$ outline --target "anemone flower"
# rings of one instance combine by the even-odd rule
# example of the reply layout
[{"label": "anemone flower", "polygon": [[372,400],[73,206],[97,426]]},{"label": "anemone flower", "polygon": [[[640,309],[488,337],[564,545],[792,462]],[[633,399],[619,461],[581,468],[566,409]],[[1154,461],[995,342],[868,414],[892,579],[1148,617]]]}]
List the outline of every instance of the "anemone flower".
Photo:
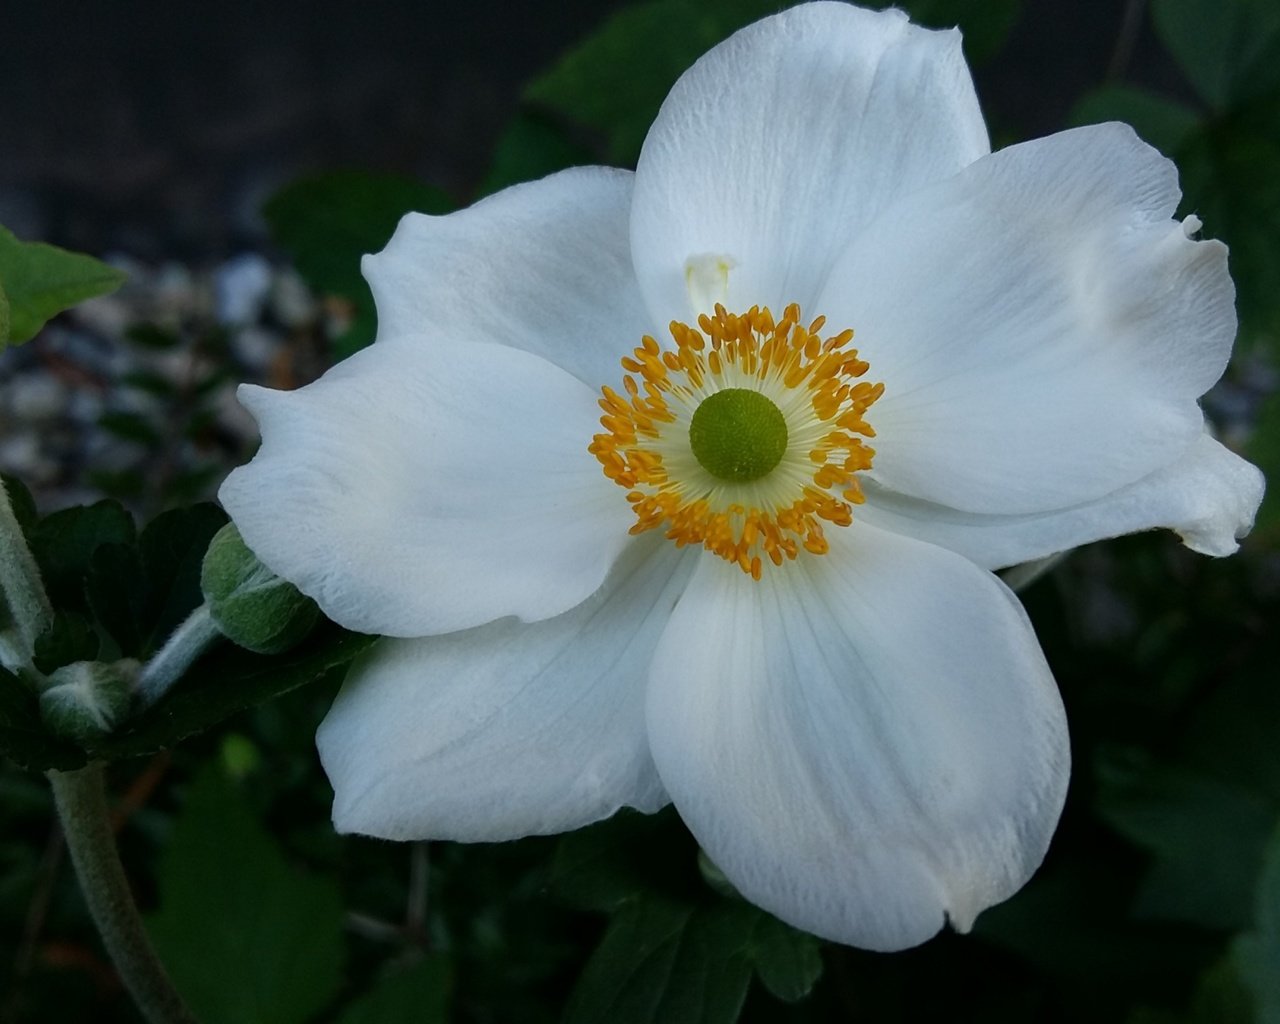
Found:
[{"label": "anemone flower", "polygon": [[379,317],[378,341],[295,393],[241,389],[264,435],[259,455],[229,478],[220,495],[251,549],[343,626],[386,637],[355,665],[317,737],[339,830],[395,839],[497,840],[576,829],[627,806],[651,812],[671,802],[705,851],[745,898],[796,926],[836,941],[885,951],[913,945],[1013,894],[1041,863],[1065,798],[1070,753],[1061,698],[1024,610],[993,571],[1127,532],[1169,526],[1195,551],[1230,554],[1261,501],[1261,475],[1208,435],[1198,400],[1225,370],[1236,326],[1225,246],[1195,239],[1199,221],[1172,219],[1180,197],[1174,166],[1118,123],[1084,128],[992,152],[957,33],[922,30],[900,13],[813,2],[751,25],[709,52],[677,82],[648,134],[636,171],[583,167],[508,189],[448,217],[407,215],[384,251],[364,261]]}]

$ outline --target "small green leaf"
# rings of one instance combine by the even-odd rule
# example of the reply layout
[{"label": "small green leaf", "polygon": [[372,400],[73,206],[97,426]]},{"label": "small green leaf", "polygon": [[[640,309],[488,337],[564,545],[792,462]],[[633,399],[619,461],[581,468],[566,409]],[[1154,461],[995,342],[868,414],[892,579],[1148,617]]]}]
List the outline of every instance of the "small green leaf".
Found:
[{"label": "small green leaf", "polygon": [[342,983],[344,948],[342,938],[343,907],[334,879],[307,874],[285,860],[276,845],[250,811],[246,795],[214,763],[194,781],[161,856],[157,875],[161,907],[147,924],[168,971],[197,1016],[207,1024],[299,1024],[326,1006]]},{"label": "small green leaf", "polygon": [[58,313],[92,297],[112,292],[124,282],[125,276],[122,272],[86,255],[70,252],[47,244],[22,242],[4,227],[0,227],[0,286],[3,290],[7,329],[0,334],[0,345],[22,343],[33,337],[48,320]]},{"label": "small green leaf", "polygon": [[815,936],[799,931],[763,912],[759,913],[748,947],[749,955],[757,975],[767,990],[781,1001],[794,1002],[806,997],[822,974],[821,943]]},{"label": "small green leaf", "polygon": [[349,1005],[337,1018],[336,1024],[384,1024],[401,1021],[417,1024],[445,1024],[449,1019],[449,1005],[452,986],[452,971],[448,960],[440,956],[429,956],[410,966],[389,970],[377,981],[369,992]]},{"label": "small green leaf", "polygon": [[316,291],[343,296],[353,302],[359,334],[346,342],[350,351],[373,339],[373,298],[360,272],[361,256],[383,249],[402,216],[410,212],[439,214],[454,208],[445,193],[418,181],[400,176],[346,170],[305,177],[286,186],[269,199],[263,211],[277,242],[290,251],[301,274]]},{"label": "small green leaf", "polygon": [[1152,10],[1156,31],[1202,98],[1216,111],[1280,86],[1280,7],[1271,0],[1155,0]]},{"label": "small green leaf", "polygon": [[212,727],[234,713],[275,698],[304,685],[329,677],[339,677],[351,660],[368,648],[378,638],[347,632],[333,626],[319,629],[304,645],[284,655],[269,657],[254,655],[226,644],[200,660],[176,687],[140,716],[124,723],[119,730],[94,745],[91,752],[98,757],[113,759],[151,754],[173,746],[184,739]]},{"label": "small green leaf", "polygon": [[45,728],[39,717],[38,699],[33,690],[11,673],[0,668],[0,755],[29,770],[44,771],[51,769],[70,771],[84,766],[88,760],[85,754],[77,745],[50,735]]}]

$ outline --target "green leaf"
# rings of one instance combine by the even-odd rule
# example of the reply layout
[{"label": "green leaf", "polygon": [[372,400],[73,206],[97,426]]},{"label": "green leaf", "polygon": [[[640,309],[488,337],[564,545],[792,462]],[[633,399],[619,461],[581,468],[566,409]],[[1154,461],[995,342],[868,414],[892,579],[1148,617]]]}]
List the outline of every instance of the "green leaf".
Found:
[{"label": "green leaf", "polygon": [[147,755],[173,746],[184,739],[212,727],[234,713],[275,698],[324,677],[340,675],[350,661],[369,647],[377,638],[351,633],[333,626],[319,629],[305,644],[282,656],[264,657],[224,644],[195,664],[183,681],[143,714],[125,723],[119,730],[93,745],[93,756],[110,759]]},{"label": "green leaf", "polygon": [[449,1005],[452,986],[452,970],[448,960],[440,956],[429,956],[408,967],[388,970],[367,994],[353,1002],[338,1016],[336,1024],[384,1024],[402,1021],[417,1024],[445,1024],[449,1019]]},{"label": "green leaf", "polygon": [[1269,0],[1155,0],[1152,10],[1156,31],[1202,98],[1216,111],[1280,86],[1280,6]]},{"label": "green leaf", "polygon": [[3,290],[7,329],[0,333],[0,346],[23,343],[33,337],[48,320],[58,313],[89,298],[115,291],[126,278],[122,272],[86,255],[71,252],[43,243],[24,243],[0,225],[0,286]]},{"label": "green leaf", "polygon": [[206,502],[164,512],[149,523],[142,531],[138,545],[146,578],[148,602],[147,626],[150,631],[148,647],[157,647],[201,602],[200,575],[203,558],[213,536],[227,521],[227,515],[216,504]]},{"label": "green leaf", "polygon": [[745,902],[724,900],[711,904],[692,904],[646,893],[627,902],[619,910],[576,985],[565,1013],[565,1024],[586,1024],[601,1021],[626,1024],[733,1024],[741,1011],[753,972],[759,975],[768,990],[780,999],[795,1000],[807,995],[822,970],[817,938],[801,934]]},{"label": "green leaf", "polygon": [[576,907],[609,912],[646,891],[665,887],[664,881],[686,869],[692,850],[687,834],[671,810],[649,815],[623,809],[611,818],[564,835],[558,842],[548,874],[548,886],[557,897]]},{"label": "green leaf", "polygon": [[357,333],[346,341],[350,351],[373,339],[373,298],[359,270],[362,255],[382,250],[402,216],[409,212],[446,213],[454,206],[444,193],[426,184],[400,176],[346,170],[305,177],[286,186],[270,198],[263,209],[276,241],[291,253],[301,274],[316,291],[344,296],[354,304]]},{"label": "green leaf", "polygon": [[487,195],[514,184],[534,180],[571,166],[592,163],[592,155],[587,148],[573,141],[558,127],[531,113],[521,113],[516,116],[499,138],[489,173],[478,190],[480,195]]},{"label": "green leaf", "polygon": [[1236,929],[1246,926],[1252,917],[1252,896],[1276,809],[1263,795],[1189,769],[1156,764],[1132,769],[1113,760],[1100,764],[1099,814],[1114,828],[1152,854],[1151,865],[1139,891],[1134,909],[1140,917],[1190,922],[1211,928]]},{"label": "green leaf", "polygon": [[334,879],[307,874],[285,860],[274,842],[250,812],[247,798],[215,762],[191,786],[184,806],[163,849],[157,874],[161,908],[147,923],[153,939],[175,984],[204,1024],[299,1024],[327,1005],[341,985],[344,954],[342,935],[343,906]]},{"label": "green leaf", "polygon": [[100,645],[98,637],[92,626],[85,617],[75,612],[57,609],[50,627],[36,641],[34,649],[34,665],[39,672],[48,675],[60,667],[79,661],[93,661],[98,658]]},{"label": "green leaf", "polygon": [[1232,949],[1232,960],[1241,979],[1253,995],[1257,1024],[1280,1024],[1280,827],[1276,827],[1270,841],[1255,898],[1255,924],[1251,932],[1237,940]]},{"label": "green leaf", "polygon": [[2,286],[0,289],[0,352],[7,346],[10,339],[11,316],[9,303]]},{"label": "green leaf", "polygon": [[28,489],[21,480],[6,473],[0,473],[0,480],[7,494],[11,509],[24,535],[29,539],[38,520],[36,505]]},{"label": "green leaf", "polygon": [[777,4],[764,0],[654,0],[621,10],[526,89],[525,99],[537,106],[599,132],[605,140],[605,152],[611,163],[632,164],[660,106],[676,79],[706,51],[745,24],[777,10]]},{"label": "green leaf", "polygon": [[1074,108],[1069,120],[1073,126],[1119,121],[1131,125],[1144,140],[1168,156],[1175,156],[1201,127],[1201,118],[1197,112],[1176,101],[1139,88],[1126,86],[1103,86],[1085,95]]},{"label": "green leaf", "polygon": [[35,771],[55,770],[70,771],[83,767],[87,761],[84,751],[74,744],[55,737],[47,733],[39,717],[38,700],[33,690],[15,676],[0,668],[0,755],[24,768]]},{"label": "green leaf", "polygon": [[935,28],[959,27],[962,31],[966,57],[973,63],[982,63],[996,54],[1005,41],[1017,20],[1022,8],[1022,0],[906,0],[899,5],[919,24]]},{"label": "green leaf", "polygon": [[117,502],[105,500],[89,506],[80,506],[53,513],[40,521],[32,532],[32,548],[53,605],[82,609],[87,607],[84,592],[84,582],[92,557],[99,547],[108,544],[132,545],[136,534],[133,521],[128,512]]}]

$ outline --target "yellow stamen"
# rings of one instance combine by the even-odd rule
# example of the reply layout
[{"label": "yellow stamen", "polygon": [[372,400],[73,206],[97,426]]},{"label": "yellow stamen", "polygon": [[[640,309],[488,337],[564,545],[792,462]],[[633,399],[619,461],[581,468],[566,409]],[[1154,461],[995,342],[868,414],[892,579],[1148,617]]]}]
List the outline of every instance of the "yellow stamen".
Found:
[{"label": "yellow stamen", "polygon": [[[778,567],[803,551],[822,555],[829,549],[823,526],[847,526],[852,520],[852,506],[865,500],[855,474],[870,468],[875,451],[861,441],[876,434],[862,416],[883,392],[883,384],[857,380],[870,368],[849,345],[852,329],[822,339],[824,316],[803,327],[799,306],[790,304],[777,322],[767,307],[754,307],[739,316],[716,304],[714,315],[700,315],[697,330],[674,320],[669,327],[676,349],[664,351],[651,336],[623,360],[623,394],[604,386],[600,403],[604,433],[594,435],[589,450],[602,465],[605,476],[623,487],[637,517],[631,533],[662,527],[678,547],[697,543],[759,580],[766,562]],[[708,396],[730,388],[757,390],[779,409],[786,424],[787,452],[766,476],[748,481],[722,479],[709,473],[690,450],[689,428],[694,413]]]}]

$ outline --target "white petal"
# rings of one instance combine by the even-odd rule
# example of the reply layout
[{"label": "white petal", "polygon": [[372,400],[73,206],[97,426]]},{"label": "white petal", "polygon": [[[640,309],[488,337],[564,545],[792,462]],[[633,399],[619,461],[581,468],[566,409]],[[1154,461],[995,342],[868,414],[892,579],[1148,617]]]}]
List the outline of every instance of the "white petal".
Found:
[{"label": "white petal", "polygon": [[571,830],[607,816],[625,805],[652,812],[668,802],[650,759],[644,721],[645,680],[653,649],[691,569],[690,556],[654,534],[634,540],[600,593],[564,615],[530,625],[508,620],[438,638],[380,642],[353,670],[317,736],[322,761],[335,790],[334,821],[339,830],[395,839],[499,840]]},{"label": "white petal", "polygon": [[499,342],[541,355],[595,388],[606,383],[616,385],[622,373],[618,361],[653,330],[632,271],[628,232],[633,176],[629,171],[591,167],[570,169],[535,182],[514,186],[465,209],[443,217],[408,214],[383,252],[365,257],[363,268],[376,300],[380,338],[427,333]]},{"label": "white petal", "polygon": [[594,392],[542,358],[514,349],[439,336],[377,342],[296,393],[243,386],[239,397],[262,427],[263,445],[251,463],[232,472],[219,494],[249,546],[269,567],[317,600],[326,615],[350,629],[396,636],[424,636],[473,626],[510,614],[530,621],[554,616],[578,604],[601,584],[634,520],[621,489],[607,480],[586,447],[599,424]]},{"label": "white petal", "polygon": [[869,484],[865,488],[868,500],[856,513],[861,521],[949,548],[992,570],[1037,559],[1097,540],[1150,529],[1167,528],[1176,531],[1188,547],[1205,555],[1226,556],[1238,549],[1237,540],[1249,532],[1262,498],[1264,482],[1261,471],[1204,434],[1175,462],[1141,480],[1093,502],[1039,514],[1005,516],[968,513],[895,494]]},{"label": "white petal", "polygon": [[648,713],[652,752],[667,791],[702,847],[745,897],[798,928],[841,942],[882,951],[922,943],[948,920],[964,931],[980,911],[1017,891],[1041,861],[1061,810],[1069,771],[1069,750],[1061,701],[1028,620],[1016,599],[996,578],[951,552],[856,524],[830,533],[832,551],[768,572],[758,585],[736,569],[705,560],[682,598],[655,655]]},{"label": "white petal", "polygon": [[693,310],[687,285],[702,283],[696,271],[710,258],[731,265],[724,302],[733,311],[766,304],[778,314],[787,303],[799,302],[808,313],[833,262],[854,234],[894,197],[950,174],[989,151],[987,135],[956,31],[934,32],[910,25],[901,11],[871,12],[837,2],[801,5],[747,27],[705,55],[676,83],[649,132],[638,164],[631,231],[636,271],[656,321],[689,320]]},{"label": "white petal", "polygon": [[820,308],[838,327],[853,327],[872,378],[885,382],[885,393],[867,417],[877,432],[874,477],[889,489],[968,511],[1006,514],[1045,511],[1098,499],[1175,460],[1202,431],[1198,400],[1225,368],[1236,325],[1225,247],[1216,242],[1194,242],[1171,217],[1179,198],[1175,168],[1124,125],[1086,127],[1003,150],[901,201],[856,239],[834,271]]}]

